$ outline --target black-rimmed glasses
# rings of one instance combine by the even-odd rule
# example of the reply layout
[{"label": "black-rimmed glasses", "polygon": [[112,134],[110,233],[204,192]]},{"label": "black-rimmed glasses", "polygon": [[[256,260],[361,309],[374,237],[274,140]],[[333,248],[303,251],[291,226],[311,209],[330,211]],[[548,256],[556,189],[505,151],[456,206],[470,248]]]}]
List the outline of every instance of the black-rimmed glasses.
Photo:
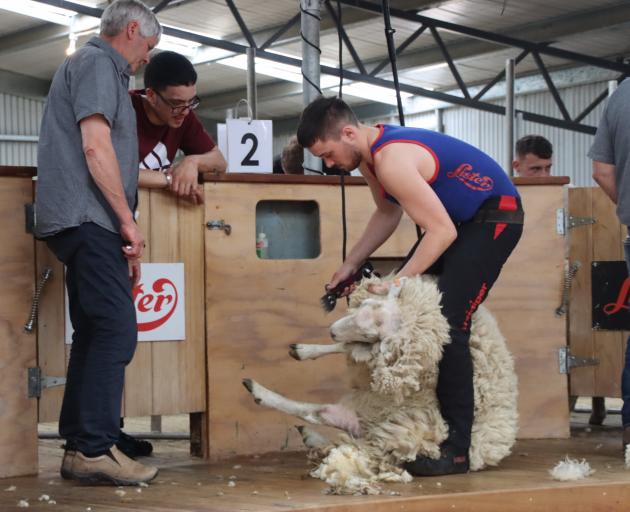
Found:
[{"label": "black-rimmed glasses", "polygon": [[174,105],[168,100],[161,95],[158,91],[154,91],[157,96],[167,105],[171,108],[171,113],[174,115],[179,115],[183,113],[187,110],[195,110],[199,106],[201,101],[199,97],[195,96],[189,103],[182,105]]}]

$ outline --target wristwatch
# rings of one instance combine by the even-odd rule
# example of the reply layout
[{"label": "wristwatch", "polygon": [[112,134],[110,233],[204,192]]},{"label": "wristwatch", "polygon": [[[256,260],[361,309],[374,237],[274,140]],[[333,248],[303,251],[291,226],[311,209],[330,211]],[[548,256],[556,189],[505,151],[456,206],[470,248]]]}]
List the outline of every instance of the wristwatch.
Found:
[{"label": "wristwatch", "polygon": [[170,188],[172,185],[173,179],[172,174],[168,173],[165,173],[166,183],[166,187],[164,188]]}]

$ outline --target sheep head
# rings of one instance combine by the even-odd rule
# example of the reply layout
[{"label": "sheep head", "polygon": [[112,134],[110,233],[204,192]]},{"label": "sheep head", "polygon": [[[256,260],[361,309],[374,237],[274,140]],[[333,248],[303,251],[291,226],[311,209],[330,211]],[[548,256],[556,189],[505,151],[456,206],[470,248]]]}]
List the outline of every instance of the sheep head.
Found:
[{"label": "sheep head", "polygon": [[331,336],[335,341],[348,343],[353,342],[374,343],[390,336],[399,329],[401,322],[401,316],[400,309],[393,295],[386,298],[369,298],[364,300],[358,308],[352,310],[345,316],[333,323],[330,329]]},{"label": "sheep head", "polygon": [[421,387],[434,388],[443,345],[449,342],[449,326],[441,311],[441,297],[435,278],[423,276],[408,279],[400,286],[390,286],[387,295],[377,295],[370,291],[380,288],[369,285],[380,282],[379,278],[363,279],[350,297],[350,308],[347,314],[331,326],[331,335],[338,342],[360,342],[373,344],[368,357],[364,361],[371,373],[371,387],[373,391],[390,396],[397,403],[401,403],[404,397],[417,392]]}]

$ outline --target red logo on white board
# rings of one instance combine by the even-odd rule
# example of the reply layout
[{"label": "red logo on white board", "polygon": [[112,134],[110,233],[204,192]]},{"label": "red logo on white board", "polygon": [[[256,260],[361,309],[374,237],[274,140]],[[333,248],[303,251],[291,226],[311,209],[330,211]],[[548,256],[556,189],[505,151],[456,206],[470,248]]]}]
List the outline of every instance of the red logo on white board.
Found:
[{"label": "red logo on white board", "polygon": [[159,278],[154,281],[149,290],[145,292],[144,287],[144,283],[139,283],[133,290],[132,295],[135,307],[138,313],[150,315],[151,320],[144,322],[138,322],[138,331],[144,332],[153,330],[165,324],[175,311],[178,301],[178,292],[176,287],[171,280],[164,278]]}]

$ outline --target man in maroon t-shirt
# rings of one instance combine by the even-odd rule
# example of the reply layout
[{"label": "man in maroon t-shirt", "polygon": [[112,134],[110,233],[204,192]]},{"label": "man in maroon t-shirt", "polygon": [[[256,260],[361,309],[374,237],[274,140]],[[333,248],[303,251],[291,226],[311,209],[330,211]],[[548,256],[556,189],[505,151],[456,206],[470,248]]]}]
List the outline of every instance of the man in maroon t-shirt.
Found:
[{"label": "man in maroon t-shirt", "polygon": [[[227,164],[223,156],[208,133],[192,111],[199,105],[199,99],[196,95],[196,86],[197,74],[191,62],[184,56],[174,52],[164,51],[153,57],[144,72],[145,89],[130,92],[137,119],[140,167],[139,186],[145,188],[167,188],[175,194],[196,204],[203,203],[203,195],[198,184],[199,173],[210,172],[214,173],[225,172]],[[174,166],[173,162],[178,149],[182,150],[186,156]]]},{"label": "man in maroon t-shirt", "polygon": [[[187,58],[174,52],[162,52],[151,58],[151,64],[146,66],[144,74],[145,89],[130,91],[132,103],[136,112],[140,165],[139,186],[143,188],[167,188],[174,194],[195,204],[203,204],[203,194],[198,182],[199,173],[207,172],[216,173],[225,172],[227,165],[223,156],[192,110],[199,105],[196,89],[197,74]],[[129,457],[146,456],[152,453],[152,445],[148,442],[134,438],[121,431],[117,447]],[[176,164],[172,164],[179,148],[187,155]]]}]

